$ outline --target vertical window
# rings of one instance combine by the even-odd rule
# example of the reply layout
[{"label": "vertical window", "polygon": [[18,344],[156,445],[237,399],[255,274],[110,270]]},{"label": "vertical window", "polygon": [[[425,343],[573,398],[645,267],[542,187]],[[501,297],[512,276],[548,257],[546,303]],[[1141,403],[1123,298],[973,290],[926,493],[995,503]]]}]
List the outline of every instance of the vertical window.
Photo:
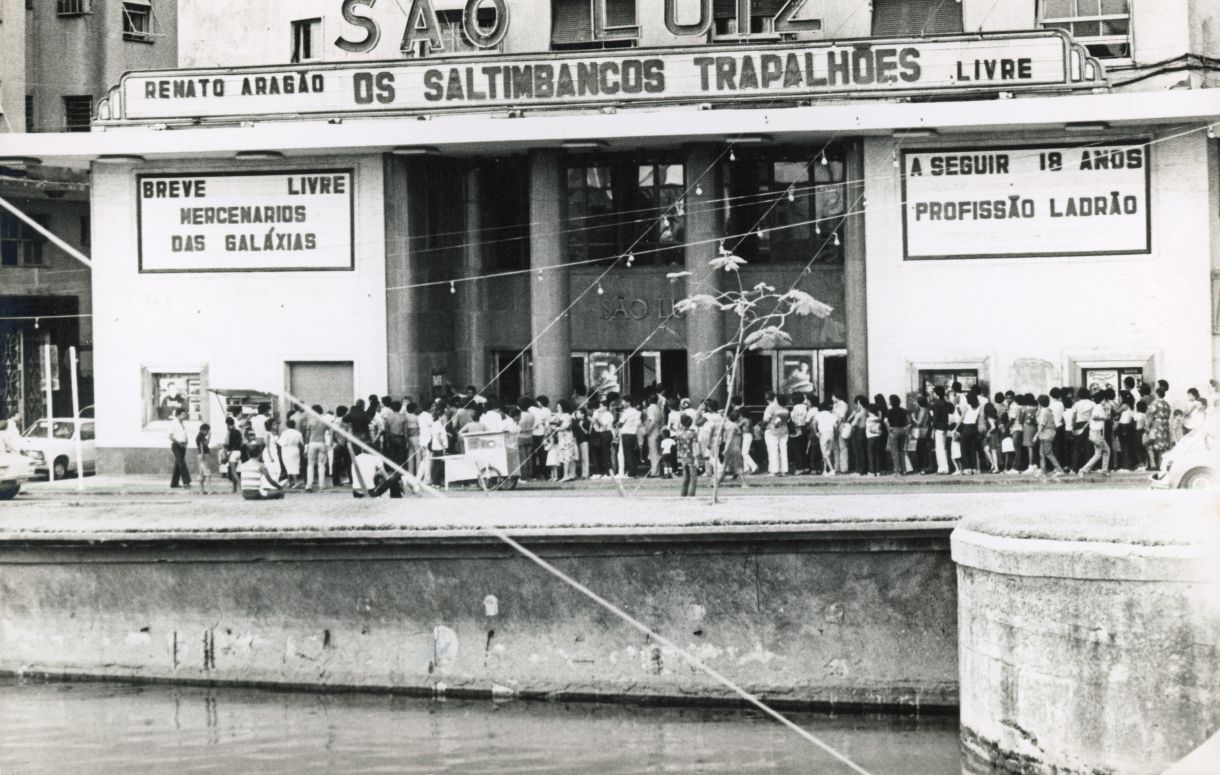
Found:
[{"label": "vertical window", "polygon": [[25,132],[36,132],[35,124],[34,103],[34,99],[33,95],[27,94],[25,97],[24,111],[25,125]]},{"label": "vertical window", "polygon": [[81,215],[79,218],[79,244],[83,247],[88,248],[91,243],[91,220],[89,215]]},{"label": "vertical window", "polygon": [[567,173],[568,203],[568,257],[571,262],[603,259],[608,263],[629,251],[634,255],[634,263],[663,265],[681,263],[684,259],[684,202],[685,180],[683,165],[661,162],[637,162],[607,158],[594,164],[570,166]]},{"label": "vertical window", "polygon": [[635,37],[615,37],[599,40],[594,37],[595,26],[593,14],[604,2],[606,15],[605,24],[608,31],[636,26],[636,0],[552,0],[552,50],[595,49],[635,46]]},{"label": "vertical window", "polygon": [[962,3],[955,0],[872,0],[872,33],[873,37],[920,37],[928,35],[959,33],[963,32]]},{"label": "vertical window", "polygon": [[320,42],[321,18],[310,19],[298,20],[291,22],[292,36],[292,53],[290,62],[294,64],[316,60],[319,53],[316,48]]},{"label": "vertical window", "polygon": [[[5,211],[0,213],[0,266],[6,267],[29,266],[39,266],[44,264],[43,247],[46,241],[42,235],[18,218]],[[49,221],[45,215],[33,215],[33,219],[45,227]]]},{"label": "vertical window", "polygon": [[811,157],[806,153],[771,151],[752,153],[735,149],[736,160],[727,164],[727,202],[726,247],[752,263],[794,263],[839,264],[843,261],[842,232],[847,206],[844,186],[845,166],[842,149],[833,146]]},{"label": "vertical window", "polygon": [[1080,43],[1085,45],[1091,54],[1099,58],[1127,58],[1131,57],[1129,0],[1039,0],[1039,22],[1042,27],[1064,30]]},{"label": "vertical window", "polygon": [[92,95],[80,95],[78,96],[67,96],[63,97],[65,119],[64,126],[66,132],[86,132],[90,131],[92,112]]},{"label": "vertical window", "polygon": [[151,6],[144,0],[130,0],[122,4],[122,31],[124,40],[137,42],[152,43],[152,13]]}]

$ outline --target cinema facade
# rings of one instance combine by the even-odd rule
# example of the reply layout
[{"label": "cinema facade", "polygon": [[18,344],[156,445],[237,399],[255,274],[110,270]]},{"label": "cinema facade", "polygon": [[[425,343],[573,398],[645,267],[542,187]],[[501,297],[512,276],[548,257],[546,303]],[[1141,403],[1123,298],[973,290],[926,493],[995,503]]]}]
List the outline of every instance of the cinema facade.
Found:
[{"label": "cinema facade", "polygon": [[1220,120],[1220,100],[1204,74],[1187,70],[1132,79],[1148,51],[1195,50],[1199,13],[1142,18],[1145,3],[1108,3],[1107,26],[1053,20],[1057,4],[934,3],[744,3],[748,24],[736,4],[580,2],[463,3],[415,0],[398,9],[336,0],[292,11],[219,2],[181,13],[181,70],[129,73],[101,104],[89,135],[19,137],[11,153],[92,169],[93,314],[98,445],[102,471],[162,467],[165,394],[186,393],[192,422],[219,421],[222,402],[284,389],[329,407],[369,393],[423,397],[472,383],[490,393],[568,395],[577,385],[637,392],[658,381],[687,396],[724,395],[727,359],[703,356],[731,336],[730,312],[673,313],[676,299],[727,287],[708,262],[724,249],[743,257],[742,282],[805,290],[834,308],[829,318],[790,321],[791,344],[748,354],[739,391],[758,404],[766,390],[904,394],[953,379],[1039,393],[1053,385],[1166,378],[1180,391],[1216,374],[1220,213],[1216,146],[1205,127]]}]

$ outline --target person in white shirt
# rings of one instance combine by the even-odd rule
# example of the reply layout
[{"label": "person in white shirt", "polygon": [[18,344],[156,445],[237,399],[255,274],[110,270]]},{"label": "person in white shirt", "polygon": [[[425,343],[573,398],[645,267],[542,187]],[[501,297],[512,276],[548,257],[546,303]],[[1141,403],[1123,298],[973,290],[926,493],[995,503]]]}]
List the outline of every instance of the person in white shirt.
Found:
[{"label": "person in white shirt", "polygon": [[838,437],[839,421],[834,412],[832,402],[825,402],[815,418],[815,427],[822,454],[823,464],[823,474],[830,476],[835,475],[838,462],[839,441]]},{"label": "person in white shirt", "polygon": [[419,412],[417,416],[419,429],[419,446],[416,451],[418,457],[416,467],[417,474],[423,483],[429,483],[431,476],[431,447],[433,428],[433,415],[427,410]]},{"label": "person in white shirt", "polygon": [[279,436],[277,441],[280,451],[280,458],[286,472],[289,488],[294,488],[298,486],[299,471],[302,460],[302,449],[304,445],[304,439],[302,435],[296,428],[295,420],[288,419],[286,423],[286,429]]},{"label": "person in white shirt", "polygon": [[633,478],[638,475],[640,466],[640,451],[639,434],[642,418],[642,414],[635,399],[627,399],[618,419],[624,462],[624,471],[627,476]]},{"label": "person in white shirt", "polygon": [[1074,404],[1073,423],[1073,457],[1074,466],[1078,471],[1090,455],[1091,445],[1089,439],[1089,425],[1095,405],[1091,398],[1088,388],[1083,387],[1078,390],[1077,400]]},{"label": "person in white shirt", "polygon": [[535,421],[533,429],[533,459],[535,478],[548,478],[549,474],[546,463],[546,451],[545,443],[550,424],[552,413],[549,407],[549,398],[544,395],[537,397],[534,404],[529,410]]},{"label": "person in white shirt", "polygon": [[173,456],[173,470],[170,487],[175,488],[181,487],[190,488],[191,484],[191,479],[185,458],[187,448],[188,436],[184,423],[185,412],[181,408],[172,410],[168,437],[171,443],[171,452]]},{"label": "person in white shirt", "polygon": [[481,416],[481,421],[487,431],[492,432],[503,432],[505,429],[506,419],[500,409],[500,403],[493,399],[485,401],[484,410]]},{"label": "person in white shirt", "polygon": [[388,491],[391,498],[402,498],[401,472],[395,472],[388,474],[380,457],[366,452],[357,447],[353,450],[352,477],[353,498],[363,498],[367,492],[368,497],[378,497]]},{"label": "person in white shirt", "polygon": [[[1082,478],[1091,471],[1096,463],[1101,462],[1100,471],[1104,477],[1109,477],[1109,463],[1111,452],[1109,445],[1105,438],[1105,428],[1107,413],[1098,409],[1105,397],[1099,392],[1094,394],[1092,401],[1092,407],[1088,424],[1089,441],[1094,449],[1094,454],[1079,471],[1078,475]],[[1077,404],[1079,422],[1079,406],[1083,401]]]}]

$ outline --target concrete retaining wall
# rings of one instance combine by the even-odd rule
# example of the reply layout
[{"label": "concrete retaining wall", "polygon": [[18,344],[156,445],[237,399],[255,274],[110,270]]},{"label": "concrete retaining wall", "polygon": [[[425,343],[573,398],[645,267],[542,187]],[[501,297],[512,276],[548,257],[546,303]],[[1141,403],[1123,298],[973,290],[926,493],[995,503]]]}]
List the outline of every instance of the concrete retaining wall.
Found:
[{"label": "concrete retaining wall", "polygon": [[989,518],[966,519],[953,534],[953,555],[958,567],[962,739],[966,753],[989,772],[1147,774],[1158,773],[1194,749],[1220,728],[1220,590],[1214,501],[1203,498],[1179,502],[1176,513],[1153,512],[1098,516],[1082,513],[1027,519],[1023,525]]},{"label": "concrete retaining wall", "polygon": [[[90,676],[391,689],[402,691],[715,701],[732,696],[676,656],[478,530],[304,534],[247,533],[217,520],[211,533],[70,532],[0,536],[0,671]],[[544,557],[752,691],[787,706],[946,707],[957,704],[956,585],[948,544],[949,523],[900,526],[820,525],[759,528],[708,525],[647,531],[548,530],[523,539]],[[98,517],[116,519],[113,507]]]}]

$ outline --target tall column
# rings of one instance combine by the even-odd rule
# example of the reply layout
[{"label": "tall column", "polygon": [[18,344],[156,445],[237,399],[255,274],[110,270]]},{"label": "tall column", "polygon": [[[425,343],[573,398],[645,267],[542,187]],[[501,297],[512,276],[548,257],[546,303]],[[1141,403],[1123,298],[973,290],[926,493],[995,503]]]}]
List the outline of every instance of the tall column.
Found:
[{"label": "tall column", "polygon": [[[718,253],[719,240],[725,236],[720,207],[714,207],[712,201],[721,198],[721,177],[717,167],[721,149],[717,145],[700,144],[688,147],[685,158],[685,177],[687,192],[685,270],[691,274],[686,278],[686,294],[707,293],[715,294],[720,290],[721,272],[707,265]],[[718,309],[700,309],[689,314],[686,323],[686,337],[689,395],[697,401],[710,395],[722,399],[726,396],[724,356],[720,354],[706,359],[700,356],[724,344],[724,313]]]},{"label": "tall column", "polygon": [[541,274],[530,278],[530,304],[534,394],[547,396],[554,400],[571,394],[570,376],[571,340],[569,320],[565,313],[570,302],[568,270],[553,268],[563,265],[566,251],[562,227],[565,211],[565,185],[562,158],[558,151],[532,151],[529,160],[529,181],[531,269]]},{"label": "tall column", "polygon": [[851,395],[869,395],[868,371],[867,304],[866,267],[864,176],[865,172],[863,140],[857,140],[848,146],[845,173],[849,192],[846,203],[849,213],[844,222],[844,295],[849,401]]},{"label": "tall column", "polygon": [[[455,285],[457,305],[456,328],[457,360],[457,376],[463,385],[471,384],[480,389],[486,386],[488,377],[486,348],[488,328],[487,295],[485,282],[462,282]],[[480,189],[480,168],[472,165],[464,175],[464,204],[465,220],[461,277],[475,277],[484,274],[484,266],[481,236]]]},{"label": "tall column", "polygon": [[[422,269],[413,258],[415,243],[423,239],[426,205],[420,186],[423,177],[407,159],[386,154],[384,164],[384,225],[386,285],[388,392],[395,397],[409,395],[423,397],[430,395],[430,378],[421,351],[421,332],[424,321],[424,307],[420,289],[403,288],[422,280]],[[356,385],[357,396],[374,389],[380,394],[379,387]]]}]

